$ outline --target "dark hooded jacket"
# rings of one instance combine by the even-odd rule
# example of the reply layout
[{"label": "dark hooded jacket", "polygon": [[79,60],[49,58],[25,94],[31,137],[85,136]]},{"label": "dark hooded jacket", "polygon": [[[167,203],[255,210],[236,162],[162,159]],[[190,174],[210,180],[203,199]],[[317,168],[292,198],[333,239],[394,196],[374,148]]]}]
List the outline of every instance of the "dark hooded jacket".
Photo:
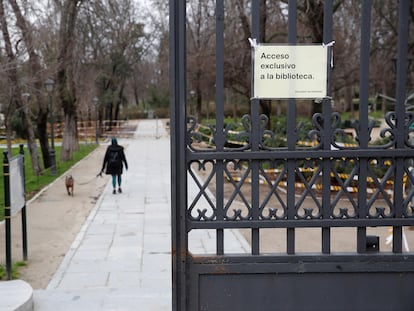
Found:
[{"label": "dark hooded jacket", "polygon": [[[113,175],[118,175],[122,174],[123,170],[123,163],[128,170],[128,166],[124,152],[124,148],[118,144],[116,138],[113,138],[111,144],[107,149],[105,155],[102,168],[102,173],[104,170],[106,174]],[[106,167],[106,172],[105,170]]]}]

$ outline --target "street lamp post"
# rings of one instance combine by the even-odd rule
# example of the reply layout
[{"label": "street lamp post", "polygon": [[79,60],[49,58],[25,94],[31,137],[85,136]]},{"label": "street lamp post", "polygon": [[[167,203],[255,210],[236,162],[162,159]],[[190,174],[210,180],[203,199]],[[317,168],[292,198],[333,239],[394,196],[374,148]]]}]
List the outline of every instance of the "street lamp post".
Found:
[{"label": "street lamp post", "polygon": [[96,144],[99,144],[99,140],[98,142],[99,136],[98,124],[99,120],[99,112],[98,107],[99,101],[97,97],[95,95],[92,100],[94,105],[96,114],[95,129],[95,138]]},{"label": "street lamp post", "polygon": [[52,176],[57,174],[56,163],[55,149],[54,138],[54,121],[53,108],[52,97],[52,93],[54,89],[54,84],[55,84],[54,80],[53,80],[49,78],[44,82],[47,93],[48,91],[49,97],[49,104],[50,116],[51,136],[51,148],[49,151],[50,158],[51,162],[51,172]]}]

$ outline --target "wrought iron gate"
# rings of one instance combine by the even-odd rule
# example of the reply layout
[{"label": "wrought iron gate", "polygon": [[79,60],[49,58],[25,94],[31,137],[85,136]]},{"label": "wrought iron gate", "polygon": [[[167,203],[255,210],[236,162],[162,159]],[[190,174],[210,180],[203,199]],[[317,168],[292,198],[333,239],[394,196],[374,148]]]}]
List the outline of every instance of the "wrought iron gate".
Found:
[{"label": "wrought iron gate", "polygon": [[[230,145],[230,132],[224,122],[224,29],[225,9],[223,0],[216,0],[216,84],[216,123],[209,128],[213,138],[211,147],[205,148],[199,143],[198,122],[187,114],[186,61],[186,0],[170,0],[170,40],[172,207],[172,220],[173,310],[380,310],[413,310],[414,256],[404,249],[404,227],[414,226],[414,211],[411,203],[414,196],[414,178],[411,172],[414,147],[410,138],[414,115],[405,109],[408,59],[407,55],[409,12],[409,1],[399,1],[399,25],[395,111],[384,116],[386,127],[381,131],[387,142],[375,146],[371,142],[373,126],[368,117],[371,1],[361,1],[361,17],[360,88],[359,124],[355,127],[356,135],[352,144],[342,144],[339,139],[345,132],[340,129],[341,115],[332,112],[331,100],[327,98],[322,100],[322,112],[313,116],[313,128],[309,133],[310,145],[302,145],[298,138],[299,131],[295,99],[287,104],[286,147],[271,147],[268,138],[277,135],[266,130],[267,118],[259,113],[259,99],[252,99],[250,114],[243,119],[244,129],[239,135],[242,145],[234,147]],[[249,232],[251,248],[249,254],[229,254],[226,249],[226,235],[233,229],[242,229]],[[193,253],[188,243],[193,233],[213,230],[215,234],[215,254]],[[297,244],[298,236],[314,230],[320,232],[317,249],[302,253]],[[283,252],[264,253],[261,249],[261,236],[265,230],[275,230],[274,240],[283,246]],[[324,43],[332,42],[333,1],[324,1]],[[356,241],[353,251],[333,250],[334,235],[348,229],[348,239]],[[371,233],[378,229],[389,228],[392,235],[392,250],[382,253],[378,248],[378,236]],[[289,44],[296,44],[296,1],[289,1]],[[252,1],[252,38],[259,38],[259,1]],[[190,182],[198,187],[195,197],[187,196]],[[215,189],[210,193],[210,189],[214,181]]]}]

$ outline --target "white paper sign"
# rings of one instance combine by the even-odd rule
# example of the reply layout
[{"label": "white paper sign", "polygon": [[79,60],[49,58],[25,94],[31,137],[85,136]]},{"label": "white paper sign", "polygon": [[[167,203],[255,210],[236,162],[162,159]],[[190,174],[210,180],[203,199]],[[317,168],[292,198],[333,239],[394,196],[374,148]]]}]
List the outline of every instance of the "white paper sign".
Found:
[{"label": "white paper sign", "polygon": [[260,44],[254,46],[254,52],[253,56],[254,66],[254,78],[253,82],[254,86],[253,95],[254,98],[272,99],[291,98],[303,98],[308,99],[323,98],[327,96],[327,73],[328,47],[320,45],[268,45]]},{"label": "white paper sign", "polygon": [[23,155],[17,155],[11,159],[9,163],[10,173],[10,184],[11,216],[15,216],[25,205],[24,177],[23,166]]}]

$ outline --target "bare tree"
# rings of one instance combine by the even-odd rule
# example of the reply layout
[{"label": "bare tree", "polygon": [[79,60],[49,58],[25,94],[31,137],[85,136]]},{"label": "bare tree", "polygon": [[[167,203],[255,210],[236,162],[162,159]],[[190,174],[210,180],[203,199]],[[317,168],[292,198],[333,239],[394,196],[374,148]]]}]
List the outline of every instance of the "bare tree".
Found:
[{"label": "bare tree", "polygon": [[64,122],[65,124],[61,150],[61,160],[65,161],[72,159],[73,151],[78,149],[77,132],[77,99],[74,75],[74,55],[76,35],[76,23],[79,10],[82,0],[65,0],[61,8],[60,25],[59,35],[58,52],[57,76],[56,81],[58,98],[64,112]]},{"label": "bare tree", "polygon": [[100,113],[111,121],[119,118],[121,107],[128,102],[128,87],[135,84],[127,82],[133,79],[134,75],[133,69],[138,68],[147,43],[146,37],[143,29],[144,25],[136,20],[134,3],[130,0],[116,1],[118,2],[108,1],[98,2],[91,4],[89,10],[82,11],[82,18],[79,24],[79,33],[85,45],[89,50],[88,57],[83,56],[84,63],[90,64],[95,67],[95,85],[101,106],[105,109]]},{"label": "bare tree", "polygon": [[148,107],[147,103],[151,105],[155,104],[155,107],[163,106],[165,101],[165,107],[168,107],[169,79],[169,25],[167,17],[169,8],[167,1],[156,0],[151,2],[150,8],[141,8],[141,12],[146,14],[144,21],[149,31],[150,35],[146,37],[148,44],[145,48],[142,61],[134,65],[133,74],[133,83],[135,98],[140,98],[143,105],[144,110]]},{"label": "bare tree", "polygon": [[215,1],[204,1],[198,0],[188,2],[187,17],[187,35],[188,47],[190,52],[187,67],[189,79],[188,83],[191,90],[190,102],[191,113],[200,119],[203,95],[203,90],[213,89],[214,83],[214,72],[215,68],[213,64],[214,53],[212,53],[214,44],[214,16],[215,9],[214,5]]},{"label": "bare tree", "polygon": [[[226,45],[226,55],[225,66],[226,81],[232,91],[243,96],[247,101],[251,96],[251,74],[250,70],[251,58],[251,48],[248,39],[252,37],[251,24],[250,25],[251,15],[251,10],[250,1],[242,0],[228,0],[228,6],[234,8],[235,16],[228,18],[226,30],[228,39]],[[259,38],[255,38],[259,43],[280,42],[286,43],[287,38],[287,18],[279,1],[272,1],[260,0],[260,18],[259,16],[260,29]],[[261,112],[270,117],[271,114],[272,102],[269,100],[260,100]]]},{"label": "bare tree", "polygon": [[24,17],[20,8],[16,0],[9,0],[9,2],[16,18],[16,25],[20,30],[24,43],[26,47],[26,51],[29,57],[29,64],[30,70],[27,74],[30,76],[32,87],[34,94],[30,94],[35,100],[38,108],[37,119],[37,132],[43,157],[44,168],[47,168],[51,166],[51,160],[49,155],[48,140],[47,127],[48,109],[45,98],[39,90],[41,90],[43,86],[43,78],[42,74],[43,70],[42,66],[40,62],[40,58],[36,50],[34,37],[32,32],[34,28],[30,26],[28,22]]},{"label": "bare tree", "polygon": [[[397,50],[398,30],[397,26],[398,18],[398,2],[389,0],[387,1],[374,1],[373,10],[373,23],[372,58],[371,75],[375,84],[375,92],[382,95],[381,105],[383,114],[385,114],[386,108],[386,102],[385,97],[395,97],[395,82],[397,54]],[[414,82],[414,9],[414,0],[411,0],[410,11],[411,18],[409,36],[410,36],[408,49],[409,53],[409,66],[408,71],[409,79],[409,87],[408,91],[414,91],[413,86]],[[381,96],[377,98],[380,100]]]},{"label": "bare tree", "polygon": [[33,170],[36,175],[40,175],[42,171],[40,165],[39,156],[37,150],[36,141],[30,116],[22,100],[18,72],[18,61],[12,48],[12,44],[11,40],[4,8],[4,4],[3,0],[0,0],[0,23],[6,51],[8,63],[11,67],[7,70],[7,74],[11,87],[11,98],[13,103],[19,111],[22,117],[23,124],[27,134],[27,142],[32,162]]}]

